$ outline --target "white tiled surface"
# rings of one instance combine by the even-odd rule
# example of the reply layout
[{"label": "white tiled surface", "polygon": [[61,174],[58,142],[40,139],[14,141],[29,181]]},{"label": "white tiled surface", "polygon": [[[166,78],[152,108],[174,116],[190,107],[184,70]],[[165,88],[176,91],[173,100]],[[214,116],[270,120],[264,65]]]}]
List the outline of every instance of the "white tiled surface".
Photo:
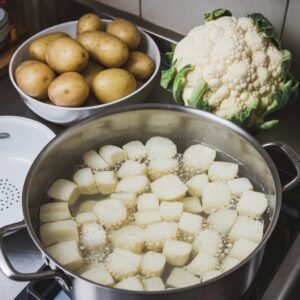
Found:
[{"label": "white tiled surface", "polygon": [[139,15],[139,0],[97,0],[97,1],[102,3],[120,10],[122,10],[135,15]]}]

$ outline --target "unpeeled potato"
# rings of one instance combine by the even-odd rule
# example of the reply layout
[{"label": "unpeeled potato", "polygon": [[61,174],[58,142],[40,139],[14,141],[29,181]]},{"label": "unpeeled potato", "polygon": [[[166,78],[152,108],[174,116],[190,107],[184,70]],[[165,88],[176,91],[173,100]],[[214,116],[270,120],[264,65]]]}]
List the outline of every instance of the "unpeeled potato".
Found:
[{"label": "unpeeled potato", "polygon": [[90,13],[84,15],[78,20],[77,27],[77,35],[82,33],[85,32],[90,31],[101,30],[102,24],[101,18],[94,14]]},{"label": "unpeeled potato", "polygon": [[87,82],[90,88],[92,88],[92,84],[94,79],[98,73],[104,70],[104,67],[92,61],[90,61],[87,66],[81,73]]}]

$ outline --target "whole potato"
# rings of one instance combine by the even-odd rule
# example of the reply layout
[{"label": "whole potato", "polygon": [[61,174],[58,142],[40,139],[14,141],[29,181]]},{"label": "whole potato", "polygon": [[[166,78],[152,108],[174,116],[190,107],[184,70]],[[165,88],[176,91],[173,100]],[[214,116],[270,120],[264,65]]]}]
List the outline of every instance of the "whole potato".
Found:
[{"label": "whole potato", "polygon": [[103,103],[107,103],[123,98],[131,93],[136,90],[137,86],[134,76],[127,71],[123,69],[117,68],[112,68],[103,71],[98,74],[95,78],[93,82],[93,89],[94,93],[99,101]]},{"label": "whole potato", "polygon": [[82,105],[86,101],[89,94],[89,89],[88,85],[83,76],[78,73],[74,72],[67,72],[57,77],[50,85],[48,90],[48,94],[50,99],[55,105],[69,107],[77,107]]},{"label": "whole potato", "polygon": [[37,99],[42,100],[47,98],[47,93],[48,87],[55,77],[54,71],[47,65],[38,61],[30,61],[26,61],[18,66],[15,72],[15,78],[18,85],[24,93],[32,97]]},{"label": "whole potato", "polygon": [[84,15],[78,20],[77,27],[77,35],[82,33],[85,32],[90,31],[101,30],[102,24],[101,18],[94,14],[90,13]]},{"label": "whole potato", "polygon": [[106,28],[106,32],[117,37],[127,44],[128,48],[132,50],[136,49],[139,45],[141,41],[141,34],[137,27],[131,22],[127,20],[120,18],[121,19],[116,19],[109,23]]},{"label": "whole potato", "polygon": [[128,70],[131,73],[138,79],[140,80],[144,80],[150,77],[154,71],[155,67],[155,64],[151,57],[150,57],[144,53],[139,51],[131,51],[129,55],[128,59],[124,65],[124,69]]},{"label": "whole potato", "polygon": [[104,67],[94,62],[90,61],[87,66],[81,73],[87,82],[90,88],[92,88],[92,83],[95,77],[100,71],[104,70]]},{"label": "whole potato", "polygon": [[63,37],[68,37],[68,35],[66,33],[62,32],[54,32],[40,37],[36,39],[31,43],[29,47],[29,51],[30,55],[36,59],[41,61],[46,62],[45,54],[48,44],[58,38]]},{"label": "whole potato", "polygon": [[113,36],[107,33],[98,31],[91,31],[82,33],[78,36],[78,40],[88,51],[92,57],[102,65],[106,67],[118,67],[123,65],[127,59],[129,54],[128,48],[124,42]]},{"label": "whole potato", "polygon": [[83,70],[87,65],[89,60],[89,56],[88,52],[80,43],[73,39],[68,37],[61,37],[63,38],[58,38],[53,41],[47,46],[46,51],[46,60],[50,67],[58,73],[73,72],[79,72]]}]

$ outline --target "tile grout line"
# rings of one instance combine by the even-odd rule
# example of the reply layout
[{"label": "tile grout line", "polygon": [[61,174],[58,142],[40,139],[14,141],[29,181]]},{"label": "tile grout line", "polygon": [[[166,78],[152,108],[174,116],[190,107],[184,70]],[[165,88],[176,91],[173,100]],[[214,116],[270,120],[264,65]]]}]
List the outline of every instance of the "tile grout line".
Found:
[{"label": "tile grout line", "polygon": [[139,0],[139,19],[142,20],[143,19],[142,14],[142,0]]},{"label": "tile grout line", "polygon": [[280,34],[280,40],[282,40],[284,32],[286,22],[289,6],[290,0],[287,0],[286,4],[285,9],[283,20],[281,29]]}]

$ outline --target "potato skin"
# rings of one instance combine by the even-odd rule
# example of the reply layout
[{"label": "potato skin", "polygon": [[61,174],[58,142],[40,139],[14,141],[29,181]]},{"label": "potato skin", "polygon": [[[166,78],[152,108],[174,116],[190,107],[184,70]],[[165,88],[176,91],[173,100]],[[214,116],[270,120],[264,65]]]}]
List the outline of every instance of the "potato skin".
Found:
[{"label": "potato skin", "polygon": [[102,65],[109,68],[118,67],[122,66],[128,58],[129,53],[128,48],[124,42],[113,36],[107,33],[98,31],[91,31],[82,33],[78,37],[78,41],[82,44],[84,48],[86,48],[91,56]]},{"label": "potato skin", "polygon": [[49,86],[48,90],[48,94],[50,99],[55,105],[69,107],[77,107],[82,105],[86,101],[89,94],[89,89],[88,85],[83,76],[78,73],[74,72],[67,72],[57,77]]},{"label": "potato skin", "polygon": [[95,95],[99,101],[103,103],[107,103],[123,98],[131,93],[136,90],[137,86],[134,76],[127,71],[123,69],[117,68],[112,68],[103,71],[98,74],[95,78],[93,82],[93,90]]},{"label": "potato skin", "polygon": [[102,25],[102,21],[101,18],[94,14],[90,13],[84,15],[78,20],[77,27],[77,35],[82,33],[85,32],[90,31],[101,30]]},{"label": "potato skin", "polygon": [[18,85],[23,92],[28,95],[34,98],[41,100],[46,99],[48,95],[47,92],[49,86],[56,76],[53,70],[47,65],[41,62],[37,61],[29,60],[31,61],[25,61],[16,68],[15,74],[15,78]]},{"label": "potato skin", "polygon": [[92,84],[94,79],[98,73],[104,70],[104,67],[103,67],[97,63],[90,61],[87,66],[81,73],[87,82],[90,88],[92,88]]},{"label": "potato skin", "polygon": [[32,42],[31,43],[29,47],[29,52],[32,57],[43,62],[46,62],[45,53],[46,53],[46,49],[50,42],[51,42],[58,38],[63,37],[68,37],[69,35],[63,32],[54,32],[40,37],[36,39]]},{"label": "potato skin", "polygon": [[151,76],[154,71],[155,67],[155,64],[153,60],[149,56],[142,52],[138,51],[131,51],[129,55],[128,59],[124,65],[124,69],[125,69],[134,75],[137,79],[141,80],[145,80]]},{"label": "potato skin", "polygon": [[121,40],[126,43],[129,49],[132,50],[136,49],[139,45],[141,41],[141,34],[137,27],[131,22],[127,20],[120,18],[114,20],[108,24],[106,28],[106,32],[117,37]]},{"label": "potato skin", "polygon": [[55,70],[59,74],[67,72],[79,72],[83,70],[87,66],[89,59],[89,55],[87,50],[79,43],[71,38],[67,37],[61,37],[63,38],[58,38],[53,41],[47,46],[46,51],[46,60],[50,67]]}]

